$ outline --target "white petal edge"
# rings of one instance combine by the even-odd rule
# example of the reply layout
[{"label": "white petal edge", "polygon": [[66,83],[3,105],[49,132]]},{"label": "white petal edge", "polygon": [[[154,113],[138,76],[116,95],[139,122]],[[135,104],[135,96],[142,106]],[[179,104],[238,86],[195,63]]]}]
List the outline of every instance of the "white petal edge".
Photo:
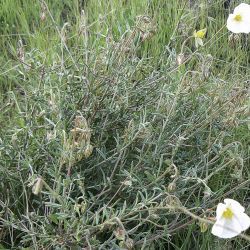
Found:
[{"label": "white petal edge", "polygon": [[220,203],[217,205],[216,214],[216,218],[217,220],[220,219],[222,215],[226,208],[226,205],[222,203]]},{"label": "white petal edge", "polygon": [[242,19],[243,17],[242,24],[242,28],[243,26],[244,24],[244,30],[246,31],[242,33],[249,33],[250,31],[250,8],[249,6],[249,10],[243,13],[242,14]]},{"label": "white petal edge", "polygon": [[236,7],[235,8],[233,13],[235,14],[240,13],[244,13],[250,11],[250,5],[245,3],[242,3],[240,4]]},{"label": "white petal edge", "polygon": [[240,230],[244,231],[247,230],[250,226],[250,217],[245,213],[238,213],[240,214],[236,214],[235,216],[237,220],[238,220],[240,224],[242,229]]},{"label": "white petal edge", "polygon": [[242,232],[242,228],[237,219],[228,220],[226,219],[219,219],[221,220],[217,220],[217,222],[213,225],[211,233],[216,236],[222,238],[229,239],[227,238],[232,238],[238,235]]},{"label": "white petal edge", "polygon": [[236,214],[240,213],[244,213],[245,209],[238,201],[232,199],[227,198],[223,200],[227,207],[230,206],[232,208],[233,212],[237,213]]}]

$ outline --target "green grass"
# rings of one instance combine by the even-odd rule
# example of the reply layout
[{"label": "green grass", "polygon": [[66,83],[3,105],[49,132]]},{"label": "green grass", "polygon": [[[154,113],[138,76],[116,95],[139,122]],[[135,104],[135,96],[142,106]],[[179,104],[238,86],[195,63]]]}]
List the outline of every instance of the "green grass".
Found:
[{"label": "green grass", "polygon": [[[1,0],[0,5],[0,126],[0,249],[248,249],[250,242],[240,237],[229,240],[219,239],[212,235],[210,225],[205,233],[201,232],[198,221],[191,217],[188,211],[201,218],[214,217],[217,204],[227,197],[237,200],[246,207],[246,211],[249,215],[249,159],[248,94],[250,71],[249,36],[241,35],[228,41],[230,34],[225,25],[229,10],[224,8],[221,0],[212,1],[156,0],[112,0],[108,1],[86,0],[45,1],[22,0]],[[193,32],[206,27],[208,31],[202,47],[195,48]],[[37,177],[42,178],[43,186],[41,191],[36,185]],[[183,53],[186,61],[178,66],[179,55]],[[37,187],[38,195],[33,194]]]}]

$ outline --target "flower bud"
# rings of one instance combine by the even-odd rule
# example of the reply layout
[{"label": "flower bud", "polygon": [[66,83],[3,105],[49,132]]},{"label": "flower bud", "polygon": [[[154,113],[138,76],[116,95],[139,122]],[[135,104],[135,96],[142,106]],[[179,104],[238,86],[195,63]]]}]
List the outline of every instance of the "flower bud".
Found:
[{"label": "flower bud", "polygon": [[174,192],[176,189],[176,183],[175,182],[171,182],[168,186],[168,191],[170,192]]},{"label": "flower bud", "polygon": [[200,229],[200,230],[203,234],[204,233],[206,232],[208,228],[208,224],[205,222],[201,222],[199,223]]},{"label": "flower bud", "polygon": [[85,152],[84,150],[84,154],[85,158],[87,158],[92,154],[93,150],[93,146],[90,144],[89,143],[86,147]]},{"label": "flower bud", "polygon": [[177,59],[177,64],[180,65],[184,63],[185,61],[185,55],[182,53],[180,53],[177,57],[176,61]]},{"label": "flower bud", "polygon": [[40,177],[38,177],[35,183],[32,188],[32,192],[34,195],[38,195],[42,190],[43,186],[43,179]]}]

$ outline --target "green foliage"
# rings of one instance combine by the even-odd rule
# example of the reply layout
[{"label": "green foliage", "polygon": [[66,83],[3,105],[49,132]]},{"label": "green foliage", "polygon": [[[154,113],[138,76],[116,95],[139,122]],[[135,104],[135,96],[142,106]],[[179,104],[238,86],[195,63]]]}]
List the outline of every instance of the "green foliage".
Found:
[{"label": "green foliage", "polygon": [[[1,102],[0,125],[0,249],[16,249],[223,249],[241,249],[250,243],[243,239],[225,242],[211,235],[209,225],[207,231],[202,234],[198,222],[185,213],[184,208],[202,218],[213,217],[216,205],[226,197],[234,198],[244,204],[248,196],[249,176],[248,153],[249,131],[247,124],[247,97],[249,81],[249,36],[230,36],[224,25],[229,11],[223,8],[223,1],[211,1],[153,0],[65,1],[1,0],[0,5],[0,98]],[[208,28],[203,47],[195,48],[193,31]]]}]

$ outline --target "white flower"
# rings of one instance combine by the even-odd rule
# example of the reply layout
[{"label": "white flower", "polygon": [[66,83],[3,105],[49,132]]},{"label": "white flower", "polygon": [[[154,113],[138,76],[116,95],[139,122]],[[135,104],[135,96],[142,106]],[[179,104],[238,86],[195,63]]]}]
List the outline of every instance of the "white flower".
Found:
[{"label": "white flower", "polygon": [[205,36],[207,31],[206,27],[205,29],[202,29],[198,31],[195,30],[194,34],[193,32],[193,35],[195,39],[195,45],[198,49],[199,46],[203,46],[203,40],[202,40]]},{"label": "white flower", "polygon": [[249,4],[241,3],[241,4],[237,6],[234,10],[233,14],[230,14],[227,20],[227,29],[234,33],[249,33],[250,31],[250,6]]},{"label": "white flower", "polygon": [[234,237],[238,235],[243,231],[247,229],[250,225],[250,218],[245,212],[244,214],[245,209],[240,204],[240,203],[232,199],[225,199],[224,202],[226,204],[220,203],[218,204],[216,212],[216,223],[213,225],[212,230],[212,234],[221,238],[230,238]]}]

